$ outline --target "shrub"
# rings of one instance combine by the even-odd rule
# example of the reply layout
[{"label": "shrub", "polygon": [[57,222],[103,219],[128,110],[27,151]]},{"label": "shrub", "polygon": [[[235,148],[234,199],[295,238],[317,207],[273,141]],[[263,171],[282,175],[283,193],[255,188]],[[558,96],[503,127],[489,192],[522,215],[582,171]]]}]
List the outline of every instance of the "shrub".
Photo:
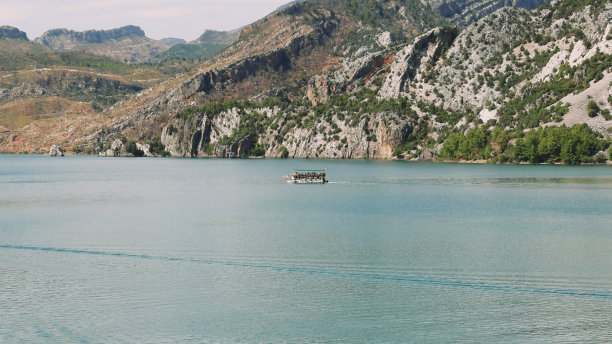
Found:
[{"label": "shrub", "polygon": [[287,157],[288,159],[289,153],[288,149],[284,146],[281,146],[281,158],[286,159]]},{"label": "shrub", "polygon": [[606,163],[607,159],[605,155],[600,153],[601,154],[597,154],[594,158],[594,162],[599,164],[603,164]]},{"label": "shrub", "polygon": [[169,156],[169,152],[165,151],[165,146],[162,144],[161,139],[159,136],[155,136],[155,137],[147,142],[149,144],[150,148],[150,152],[159,156],[166,157],[164,156]]},{"label": "shrub", "polygon": [[135,142],[130,140],[130,141],[127,142],[126,147],[126,152],[131,154],[135,157],[143,157],[145,152],[139,149],[138,148]]},{"label": "shrub", "polygon": [[596,117],[599,113],[600,109],[598,105],[594,100],[590,100],[587,106],[587,113],[589,117]]}]

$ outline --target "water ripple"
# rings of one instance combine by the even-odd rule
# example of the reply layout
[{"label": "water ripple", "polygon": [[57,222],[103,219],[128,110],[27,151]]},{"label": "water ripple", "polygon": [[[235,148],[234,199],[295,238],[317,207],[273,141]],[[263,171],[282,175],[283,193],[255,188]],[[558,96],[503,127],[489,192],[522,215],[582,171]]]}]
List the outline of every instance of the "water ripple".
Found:
[{"label": "water ripple", "polygon": [[170,262],[175,261],[254,269],[269,270],[277,272],[314,275],[353,279],[396,282],[424,285],[467,288],[485,291],[540,294],[596,298],[612,300],[612,290],[584,290],[569,288],[551,288],[532,286],[524,286],[504,284],[496,284],[488,282],[479,282],[428,276],[409,275],[389,272],[385,273],[355,270],[342,270],[303,266],[261,263],[251,262],[212,260],[129,253],[61,248],[14,245],[0,245],[2,249],[68,253],[73,254],[94,255],[127,258],[154,260]]}]

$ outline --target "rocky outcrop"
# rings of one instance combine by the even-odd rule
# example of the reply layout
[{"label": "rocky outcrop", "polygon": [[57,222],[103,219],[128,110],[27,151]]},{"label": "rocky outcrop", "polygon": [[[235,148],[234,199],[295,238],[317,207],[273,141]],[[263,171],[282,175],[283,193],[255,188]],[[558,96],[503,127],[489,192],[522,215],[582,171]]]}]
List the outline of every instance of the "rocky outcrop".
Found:
[{"label": "rocky outcrop", "polygon": [[25,32],[22,31],[17,28],[10,26],[0,26],[0,39],[16,39],[20,40],[29,41],[29,40]]},{"label": "rocky outcrop", "polygon": [[413,43],[400,50],[395,56],[394,60],[390,67],[387,77],[379,92],[379,97],[384,98],[395,98],[405,91],[408,85],[415,77],[420,68],[428,63],[435,63],[440,58],[441,54],[447,50],[453,42],[458,33],[456,29],[444,28],[438,28],[416,38]]},{"label": "rocky outcrop", "polygon": [[115,139],[112,143],[108,149],[99,151],[98,155],[102,157],[157,157],[157,155],[151,152],[149,144],[144,144],[132,142],[125,141],[125,142],[119,139]]},{"label": "rocky outcrop", "polygon": [[58,157],[64,156],[63,150],[62,150],[60,146],[56,145],[52,145],[49,152],[49,156]]},{"label": "rocky outcrop", "polygon": [[241,114],[238,109],[232,109],[215,116],[209,116],[201,113],[193,116],[185,117],[178,117],[174,118],[170,125],[163,128],[161,138],[166,150],[173,156],[188,157],[204,157],[208,156],[231,157],[239,157],[241,152],[245,152],[250,148],[244,140],[239,140],[231,144],[225,145],[221,144],[217,146],[214,145],[223,137],[231,135],[233,129],[239,126]]},{"label": "rocky outcrop", "polygon": [[89,30],[81,32],[70,30],[63,28],[50,30],[46,32],[40,37],[35,39],[35,41],[50,47],[58,49],[61,48],[64,42],[102,43],[107,41],[120,39],[132,36],[145,37],[145,33],[140,27],[131,25],[109,30]]},{"label": "rocky outcrop", "polygon": [[81,32],[65,29],[55,29],[47,31],[40,37],[34,40],[54,50],[69,51],[83,51],[98,55],[107,56],[113,59],[125,62],[143,62],[167,50],[168,46],[158,41],[146,37],[144,32],[140,27],[134,26],[127,26],[116,29],[108,30],[90,30]]},{"label": "rocky outcrop", "polygon": [[[299,128],[289,132],[284,140],[282,145],[278,146],[273,145],[269,148],[266,156],[281,157],[280,147],[286,147],[291,158],[357,159],[367,158],[372,159],[391,159],[395,149],[403,144],[414,129],[414,121],[392,112],[381,112],[364,117],[354,127],[342,121],[334,121],[335,127],[324,122],[317,123],[312,129]],[[330,138],[328,132],[336,132]]]},{"label": "rocky outcrop", "polygon": [[[321,120],[309,127],[295,126],[295,122],[289,119],[305,109],[282,110],[277,108],[247,109],[234,108],[213,116],[201,114],[189,117],[176,117],[171,124],[163,129],[161,140],[172,156],[233,158],[250,156],[255,146],[266,147],[264,151],[259,153],[266,157],[280,158],[286,149],[290,158],[314,158],[347,159],[358,158],[391,159],[395,149],[405,143],[414,128],[415,120],[390,111],[371,114],[350,122],[338,120],[344,115],[340,114],[332,122]],[[253,132],[241,137],[235,137],[235,132],[240,132],[241,124],[250,117],[258,114],[266,116],[273,126],[285,134],[280,137],[275,129],[269,128],[260,133]]]},{"label": "rocky outcrop", "polygon": [[[341,68],[334,72],[324,75],[315,76],[310,80],[307,91],[307,96],[310,102],[314,105],[327,102],[333,95],[351,90],[365,84],[375,84],[376,78],[382,84],[378,92],[378,97],[382,99],[396,98],[405,91],[410,83],[420,71],[422,67],[437,63],[442,54],[447,51],[454,42],[458,32],[455,28],[436,28],[414,39],[412,43],[381,50],[377,47],[373,47],[374,52],[357,52],[355,57],[345,59]],[[378,35],[384,37],[385,33]]]}]

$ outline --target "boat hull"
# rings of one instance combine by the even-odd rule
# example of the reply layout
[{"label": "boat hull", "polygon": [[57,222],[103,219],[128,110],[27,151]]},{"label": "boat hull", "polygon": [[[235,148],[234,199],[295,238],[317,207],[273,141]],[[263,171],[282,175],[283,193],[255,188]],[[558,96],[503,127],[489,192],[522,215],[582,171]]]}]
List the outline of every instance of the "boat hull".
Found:
[{"label": "boat hull", "polygon": [[285,176],[287,183],[298,184],[323,184],[328,182],[327,180],[318,178],[306,179],[298,179],[294,178],[291,176]]}]

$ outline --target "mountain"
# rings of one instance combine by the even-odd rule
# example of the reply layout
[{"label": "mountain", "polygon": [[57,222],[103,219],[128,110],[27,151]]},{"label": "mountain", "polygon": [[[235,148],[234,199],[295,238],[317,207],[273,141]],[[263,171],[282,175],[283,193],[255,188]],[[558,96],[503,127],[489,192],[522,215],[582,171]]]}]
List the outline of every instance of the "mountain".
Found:
[{"label": "mountain", "polygon": [[210,58],[228,46],[227,44],[221,44],[203,43],[201,44],[185,43],[183,44],[177,44],[172,46],[165,52],[151,59],[150,62],[156,63],[164,61],[181,59],[179,60],[192,59],[200,60]]},{"label": "mountain", "polygon": [[225,31],[206,30],[199,38],[188,43],[184,42],[172,45],[167,51],[149,60],[154,63],[158,63],[162,61],[192,59],[201,60],[210,58],[224,49],[234,42],[238,36],[239,30]]},{"label": "mountain", "polygon": [[35,39],[34,41],[44,45],[56,51],[78,51],[87,52],[95,55],[106,56],[118,61],[133,63],[138,62],[143,62],[166,51],[168,48],[165,44],[146,37],[144,31],[140,28],[136,26],[125,26],[120,28],[109,30],[90,30],[81,32],[64,29],[56,29],[45,32],[42,36]]},{"label": "mountain", "polygon": [[177,44],[183,44],[187,43],[184,39],[176,38],[163,38],[159,40],[162,44],[163,44],[170,47]]},{"label": "mountain", "polygon": [[234,29],[236,30],[225,31],[205,30],[203,34],[195,40],[189,43],[196,44],[219,44],[230,45],[235,41],[238,36],[240,29]]},{"label": "mountain", "polygon": [[281,11],[286,9],[294,5],[295,4],[305,1],[306,0],[293,0],[279,7],[278,7],[276,11]]},{"label": "mountain", "polygon": [[[276,12],[242,29],[236,41],[229,47],[202,65],[200,73],[192,76],[188,75],[173,82],[171,88],[155,89],[132,101],[116,113],[119,119],[122,111],[132,111],[129,123],[115,123],[108,126],[119,129],[121,133],[106,132],[101,141],[111,140],[117,135],[142,140],[161,133],[160,123],[168,123],[173,115],[190,105],[231,98],[241,99],[259,95],[263,98],[273,94],[296,100],[304,95],[308,80],[315,75],[340,67],[344,56],[362,52],[366,49],[378,49],[399,39],[405,39],[416,33],[446,23],[442,17],[417,1],[402,1],[383,5],[374,2],[352,3],[321,1],[307,1]],[[375,18],[369,13],[380,13]]]},{"label": "mountain", "polygon": [[0,39],[16,39],[20,40],[29,41],[27,37],[26,33],[14,27],[10,26],[0,26]]},{"label": "mountain", "polygon": [[193,68],[192,63],[178,62],[154,65],[125,64],[109,58],[76,51],[63,51],[57,52],[39,43],[17,39],[0,39],[0,151],[11,152],[47,152],[49,147],[55,142],[62,142],[74,135],[100,130],[105,121],[103,111],[114,106],[127,98],[176,74]]},{"label": "mountain", "polygon": [[[165,151],[174,156],[337,158],[358,158],[434,160],[487,160],[495,162],[552,162],[577,163],[607,160],[610,143],[612,96],[612,8],[607,1],[568,0],[544,5],[535,10],[503,8],[472,22],[468,17],[458,27],[437,8],[417,1],[307,0],[276,12],[242,29],[235,42],[209,60],[203,61],[196,72],[183,74],[142,91],[104,112],[104,130],[81,130],[59,142],[70,148],[75,142],[93,152],[110,153],[105,148],[123,137],[138,142],[150,141],[163,144]],[[472,7],[470,14],[477,18],[489,10],[491,2],[482,1],[483,6]]]}]

